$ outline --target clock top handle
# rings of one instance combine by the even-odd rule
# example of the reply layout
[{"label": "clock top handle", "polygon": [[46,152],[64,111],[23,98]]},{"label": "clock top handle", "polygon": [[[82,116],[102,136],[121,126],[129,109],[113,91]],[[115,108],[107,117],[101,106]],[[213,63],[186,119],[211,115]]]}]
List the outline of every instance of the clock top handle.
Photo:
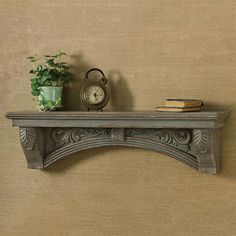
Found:
[{"label": "clock top handle", "polygon": [[86,72],[85,78],[88,79],[89,79],[88,74],[89,76],[89,73],[93,71],[97,71],[101,73],[100,74],[102,75],[102,78],[101,78],[105,85],[107,83],[107,79],[104,74],[102,70],[98,68],[92,68]]}]

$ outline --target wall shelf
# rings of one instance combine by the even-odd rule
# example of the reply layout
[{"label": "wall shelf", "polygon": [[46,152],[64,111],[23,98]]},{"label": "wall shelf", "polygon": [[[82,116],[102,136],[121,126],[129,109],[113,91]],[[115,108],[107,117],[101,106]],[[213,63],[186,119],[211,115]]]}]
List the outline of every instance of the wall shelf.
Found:
[{"label": "wall shelf", "polygon": [[178,113],[156,112],[62,112],[46,112],[22,111],[20,112],[9,112],[5,115],[8,119],[12,119],[13,126],[19,127],[19,131],[20,141],[28,163],[29,168],[43,169],[60,159],[66,156],[79,151],[91,148],[114,145],[119,145],[146,148],[168,155],[180,161],[201,172],[213,174],[220,171],[220,163],[221,129],[230,113],[227,111],[217,111]]}]

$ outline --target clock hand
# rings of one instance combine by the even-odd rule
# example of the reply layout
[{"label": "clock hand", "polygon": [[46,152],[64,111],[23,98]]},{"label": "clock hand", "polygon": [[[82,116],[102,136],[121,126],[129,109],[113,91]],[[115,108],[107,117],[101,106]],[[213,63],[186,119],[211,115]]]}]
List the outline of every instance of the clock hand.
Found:
[{"label": "clock hand", "polygon": [[97,93],[96,91],[93,95],[96,97],[101,96],[103,95]]},{"label": "clock hand", "polygon": [[94,96],[97,96],[97,91],[100,89],[96,89],[95,93],[94,91]]}]

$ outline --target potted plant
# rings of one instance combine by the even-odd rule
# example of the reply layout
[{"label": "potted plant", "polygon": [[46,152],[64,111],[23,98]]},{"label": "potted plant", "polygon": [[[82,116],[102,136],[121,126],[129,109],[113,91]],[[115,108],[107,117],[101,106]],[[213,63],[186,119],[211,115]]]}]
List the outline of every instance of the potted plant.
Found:
[{"label": "potted plant", "polygon": [[63,85],[73,79],[73,75],[70,71],[70,67],[66,61],[62,60],[62,56],[63,57],[67,56],[65,52],[60,51],[53,55],[44,55],[41,59],[37,56],[31,56],[27,58],[32,62],[33,68],[28,72],[34,76],[31,79],[31,91],[32,95],[38,98],[38,106],[40,110],[45,111],[57,110],[57,109],[61,108],[61,103],[62,91]]}]

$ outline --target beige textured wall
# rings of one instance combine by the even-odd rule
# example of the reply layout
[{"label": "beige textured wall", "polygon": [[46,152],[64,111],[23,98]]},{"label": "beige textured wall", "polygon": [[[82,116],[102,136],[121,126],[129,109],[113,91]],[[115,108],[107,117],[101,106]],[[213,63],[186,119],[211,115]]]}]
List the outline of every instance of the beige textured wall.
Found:
[{"label": "beige textured wall", "polygon": [[[236,235],[236,107],[235,103],[236,77],[236,2],[232,0],[72,0],[34,0],[0,0],[0,149],[0,235],[77,235],[102,236],[119,235],[152,235],[231,236]],[[152,110],[167,97],[181,97],[202,98],[208,107],[231,110],[232,114],[223,133],[222,162],[222,173],[214,176],[198,173],[181,163],[168,157],[148,150],[121,148],[108,148],[85,151],[60,161],[46,171],[31,170],[26,168],[26,162],[18,140],[18,132],[4,116],[7,111],[36,109],[31,101],[27,55],[50,53],[60,48],[70,54],[78,54],[81,74],[90,66],[96,66],[101,68],[112,77],[113,93],[110,109],[117,110]],[[68,109],[79,109],[78,91],[79,83],[75,82],[67,92],[66,104]]]}]

